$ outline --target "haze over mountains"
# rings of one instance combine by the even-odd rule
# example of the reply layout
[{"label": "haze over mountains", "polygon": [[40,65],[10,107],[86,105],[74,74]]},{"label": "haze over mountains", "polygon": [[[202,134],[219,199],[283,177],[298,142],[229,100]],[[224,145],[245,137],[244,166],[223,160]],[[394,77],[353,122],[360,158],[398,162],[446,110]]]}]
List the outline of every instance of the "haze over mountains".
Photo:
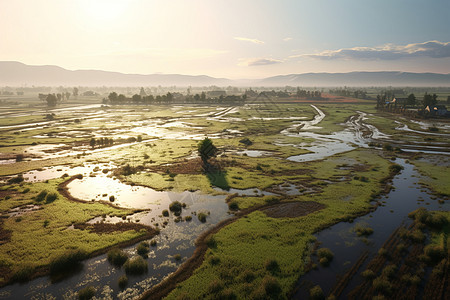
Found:
[{"label": "haze over mountains", "polygon": [[195,76],[191,75],[169,74],[151,74],[147,75],[137,74],[128,74],[97,70],[80,70],[72,71],[56,66],[33,66],[11,61],[2,61],[0,65],[0,86],[61,86],[167,86],[227,86],[231,85],[238,86],[301,86],[306,87],[337,86],[425,86],[430,87],[437,86],[446,87],[450,86],[450,74],[394,72],[361,72],[339,73],[312,73],[283,75],[253,80],[246,79],[240,80],[232,80],[224,78],[216,78],[204,75]]}]

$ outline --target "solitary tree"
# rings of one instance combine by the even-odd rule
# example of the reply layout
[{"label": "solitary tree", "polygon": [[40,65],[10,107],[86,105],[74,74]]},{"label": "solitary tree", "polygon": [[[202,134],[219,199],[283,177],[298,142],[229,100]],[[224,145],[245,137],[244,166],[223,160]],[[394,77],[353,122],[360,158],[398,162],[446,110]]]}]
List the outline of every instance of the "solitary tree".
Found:
[{"label": "solitary tree", "polygon": [[50,107],[55,107],[57,103],[57,97],[53,94],[48,94],[46,98],[47,106]]},{"label": "solitary tree", "polygon": [[198,152],[204,163],[207,163],[208,159],[215,156],[216,155],[218,150],[213,144],[212,140],[206,137],[205,139],[199,142],[198,147]]}]

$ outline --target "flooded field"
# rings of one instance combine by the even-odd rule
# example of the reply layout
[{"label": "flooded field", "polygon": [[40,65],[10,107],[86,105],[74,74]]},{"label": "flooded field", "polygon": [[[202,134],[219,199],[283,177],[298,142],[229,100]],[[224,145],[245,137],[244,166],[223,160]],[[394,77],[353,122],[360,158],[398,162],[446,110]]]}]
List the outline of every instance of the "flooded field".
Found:
[{"label": "flooded field", "polygon": [[[216,293],[230,293],[239,299],[246,295],[256,298],[267,281],[274,285],[278,298],[308,299],[311,287],[319,285],[324,293],[344,298],[364,281],[360,275],[397,227],[411,225],[408,214],[420,207],[448,213],[450,149],[450,127],[447,123],[410,120],[375,111],[373,104],[273,104],[261,102],[238,106],[109,106],[96,104],[42,111],[3,112],[0,119],[0,214],[0,285],[0,299],[77,299],[79,290],[94,286],[96,299],[138,299],[143,296],[149,298],[158,288],[178,284],[178,288],[165,293],[169,299],[180,299],[189,294],[193,299],[207,298]],[[136,275],[108,262],[108,252],[115,247],[121,248],[130,259],[142,255],[146,267],[144,272]],[[51,273],[55,261],[76,250],[87,252],[72,271],[61,277]],[[335,257],[327,267],[321,267],[313,247],[317,244],[332,251]],[[197,147],[207,136],[217,149],[211,157],[204,157]],[[336,295],[336,286],[351,267],[356,270]],[[370,236],[359,236],[354,232],[358,223],[373,230]],[[188,277],[177,271],[184,264]],[[145,254],[139,253],[139,247],[149,248]],[[118,283],[125,275],[128,282],[124,285]],[[50,112],[54,114],[51,121],[44,117]],[[439,126],[439,132],[429,130]]]}]

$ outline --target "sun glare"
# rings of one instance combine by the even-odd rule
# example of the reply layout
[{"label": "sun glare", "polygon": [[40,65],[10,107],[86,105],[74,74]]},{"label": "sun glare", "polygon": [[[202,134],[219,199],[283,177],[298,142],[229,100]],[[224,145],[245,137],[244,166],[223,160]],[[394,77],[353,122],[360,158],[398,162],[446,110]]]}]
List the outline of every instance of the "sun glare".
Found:
[{"label": "sun glare", "polygon": [[87,15],[91,17],[95,21],[101,22],[113,20],[120,17],[124,12],[128,5],[128,1],[112,0],[96,0],[94,1],[87,1],[82,3],[83,7],[86,11]]}]

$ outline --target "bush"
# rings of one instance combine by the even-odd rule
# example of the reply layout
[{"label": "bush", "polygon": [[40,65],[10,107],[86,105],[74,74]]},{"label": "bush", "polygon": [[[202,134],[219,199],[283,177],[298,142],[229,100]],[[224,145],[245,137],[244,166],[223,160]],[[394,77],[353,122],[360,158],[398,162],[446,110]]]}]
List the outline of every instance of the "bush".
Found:
[{"label": "bush", "polygon": [[41,202],[46,198],[48,192],[45,190],[44,190],[40,192],[35,198],[36,201]]},{"label": "bush", "polygon": [[157,245],[157,241],[155,240],[151,240],[150,244],[153,248],[154,247]]},{"label": "bush", "polygon": [[180,254],[176,254],[173,256],[176,261],[180,261],[182,258]]},{"label": "bush", "polygon": [[222,300],[233,300],[237,299],[237,297],[232,288],[229,288],[224,290],[220,293],[218,298]]},{"label": "bush", "polygon": [[330,249],[326,248],[320,248],[319,250],[318,248],[317,255],[320,257],[318,258],[322,258],[324,257],[331,261],[333,259],[334,255],[332,251]]},{"label": "bush", "polygon": [[319,259],[319,263],[323,266],[325,267],[329,265],[330,264],[330,260],[326,257],[323,257]]},{"label": "bush", "polygon": [[182,209],[182,204],[178,201],[174,201],[176,202],[172,202],[169,206],[169,210],[175,213],[181,213]]},{"label": "bush", "polygon": [[144,257],[147,257],[147,254],[150,252],[149,245],[147,242],[141,242],[137,247],[136,249],[138,254]]},{"label": "bush", "polygon": [[53,260],[50,264],[50,273],[53,275],[63,273],[72,270],[79,265],[80,262],[87,257],[87,253],[81,250],[73,250],[65,253]]},{"label": "bush", "polygon": [[274,274],[281,270],[280,269],[278,262],[274,259],[270,259],[265,262],[265,269],[271,273]]},{"label": "bush", "polygon": [[439,261],[445,257],[445,252],[443,248],[437,245],[428,245],[424,248],[424,252],[427,257],[429,257],[432,262],[436,262]]},{"label": "bush", "polygon": [[387,265],[382,271],[382,275],[389,279],[392,279],[394,276],[396,272],[397,268],[395,265],[391,264],[392,265]]},{"label": "bush", "polygon": [[199,221],[203,223],[207,222],[206,221],[207,214],[202,212],[197,215]]},{"label": "bush", "polygon": [[382,277],[378,277],[374,279],[372,284],[375,290],[382,293],[386,295],[388,295],[392,293],[392,286],[391,284],[386,278]]},{"label": "bush", "polygon": [[417,229],[408,235],[408,236],[411,241],[415,243],[422,243],[424,242],[426,237],[422,231],[418,229]]},{"label": "bush", "polygon": [[146,261],[140,256],[136,256],[126,261],[124,265],[125,271],[128,274],[132,274],[137,275],[145,273],[148,269],[148,265]]},{"label": "bush", "polygon": [[209,248],[215,248],[217,247],[217,243],[214,237],[214,236],[210,235],[212,236],[208,236],[205,240],[205,242]]},{"label": "bush", "polygon": [[255,272],[253,272],[249,270],[245,270],[243,274],[242,273],[242,278],[245,282],[249,283],[253,281],[256,277],[254,273]]},{"label": "bush", "polygon": [[11,184],[20,183],[24,181],[24,179],[23,175],[20,174],[15,177],[13,177],[7,180],[8,183]]},{"label": "bush", "polygon": [[389,169],[391,173],[396,174],[400,172],[400,171],[404,169],[401,165],[395,164],[394,164],[390,166]]},{"label": "bush", "polygon": [[212,265],[216,265],[220,263],[220,258],[219,258],[215,256],[211,256],[209,259],[209,263]]},{"label": "bush", "polygon": [[114,202],[115,200],[115,196],[113,195],[112,194],[109,198],[110,202]]},{"label": "bush", "polygon": [[238,202],[234,201],[233,201],[228,204],[229,210],[234,211],[235,211],[239,210]]},{"label": "bush", "polygon": [[224,287],[224,286],[223,282],[218,279],[214,279],[216,280],[211,281],[208,287],[208,292],[212,294],[215,294],[222,290]]},{"label": "bush", "polygon": [[192,216],[189,215],[184,218],[186,222],[187,220],[188,222],[192,220]]},{"label": "bush", "polygon": [[371,235],[374,231],[373,229],[367,226],[361,225],[362,224],[357,224],[354,229],[358,236],[367,236]]},{"label": "bush", "polygon": [[108,252],[107,257],[108,261],[112,264],[119,267],[123,265],[128,259],[128,255],[123,250],[116,248],[114,248]]},{"label": "bush", "polygon": [[96,290],[94,287],[90,286],[89,286],[82,289],[78,292],[78,298],[81,300],[88,300],[94,297],[96,292]]},{"label": "bush", "polygon": [[48,195],[47,193],[46,200],[45,202],[47,203],[51,203],[55,201],[58,197],[59,196],[55,193],[49,193]]},{"label": "bush", "polygon": [[367,280],[373,280],[371,279],[375,278],[375,274],[374,271],[370,270],[371,269],[367,269],[360,274]]},{"label": "bush", "polygon": [[128,277],[126,275],[122,275],[119,279],[118,282],[118,286],[119,284],[120,289],[124,289],[127,286],[128,282]]},{"label": "bush", "polygon": [[164,217],[168,217],[169,215],[169,211],[168,210],[164,210],[163,209],[162,214]]},{"label": "bush", "polygon": [[267,275],[263,278],[262,283],[262,284],[267,295],[273,298],[276,298],[282,291],[281,285],[279,283],[274,277]]},{"label": "bush", "polygon": [[325,299],[325,297],[323,291],[319,285],[317,285],[310,289],[310,299],[317,300],[321,300]]}]

